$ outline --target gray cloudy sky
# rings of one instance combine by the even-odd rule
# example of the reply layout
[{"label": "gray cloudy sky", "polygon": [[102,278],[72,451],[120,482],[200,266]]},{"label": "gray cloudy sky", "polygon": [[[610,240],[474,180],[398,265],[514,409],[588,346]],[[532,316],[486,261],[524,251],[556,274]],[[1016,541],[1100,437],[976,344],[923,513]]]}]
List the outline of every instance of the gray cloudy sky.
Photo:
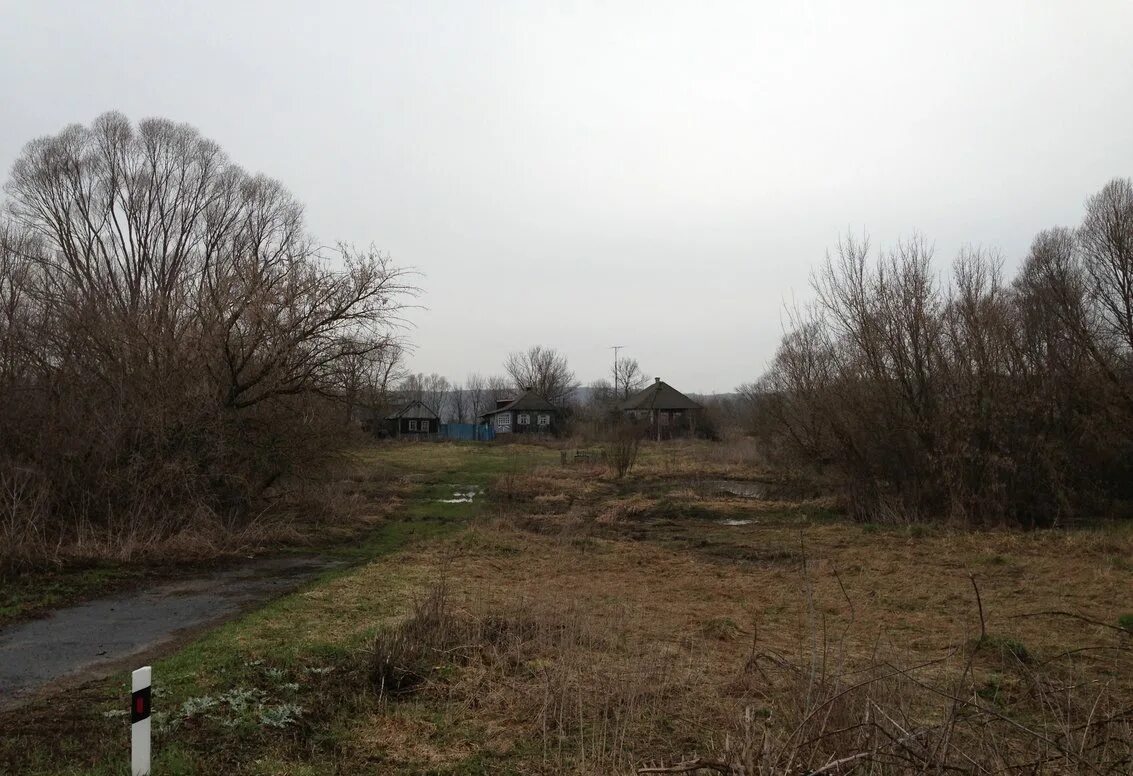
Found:
[{"label": "gray cloudy sky", "polygon": [[612,344],[625,344],[644,369],[687,391],[725,391],[758,375],[775,349],[784,301],[809,298],[809,270],[845,230],[868,230],[878,246],[918,229],[935,242],[942,265],[966,242],[999,248],[1013,264],[1040,227],[1078,222],[1084,199],[1111,177],[1133,175],[1133,2],[656,2],[184,2],[67,2],[0,0],[0,165],[6,170],[27,140],[117,108],[135,120],[155,114],[192,123],[245,167],[280,178],[307,206],[310,229],[322,239],[370,243],[423,272],[424,309],[413,314],[414,368],[462,379],[470,371],[497,372],[508,351],[539,343],[558,347],[585,382],[606,374]]}]

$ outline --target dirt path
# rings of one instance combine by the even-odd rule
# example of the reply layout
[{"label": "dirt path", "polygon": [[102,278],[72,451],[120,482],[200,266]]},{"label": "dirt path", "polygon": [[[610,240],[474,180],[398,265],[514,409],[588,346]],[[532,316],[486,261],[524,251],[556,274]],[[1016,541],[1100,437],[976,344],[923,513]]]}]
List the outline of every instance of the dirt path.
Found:
[{"label": "dirt path", "polygon": [[44,618],[0,629],[0,710],[15,706],[40,689],[57,683],[106,675],[125,660],[144,661],[161,646],[221,622],[252,606],[291,591],[306,581],[342,562],[318,557],[292,557],[250,561],[242,567],[108,597],[61,609]]}]

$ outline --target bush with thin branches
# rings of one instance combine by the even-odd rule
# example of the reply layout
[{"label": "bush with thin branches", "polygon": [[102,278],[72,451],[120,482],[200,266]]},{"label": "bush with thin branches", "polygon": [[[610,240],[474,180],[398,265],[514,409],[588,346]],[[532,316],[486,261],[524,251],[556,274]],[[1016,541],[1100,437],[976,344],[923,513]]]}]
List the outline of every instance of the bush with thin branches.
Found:
[{"label": "bush with thin branches", "polygon": [[814,276],[815,306],[795,313],[770,368],[748,395],[754,429],[783,466],[814,470],[835,480],[851,513],[866,521],[952,519],[971,524],[1052,525],[1077,516],[1122,512],[1119,505],[1133,500],[1133,183],[1118,178],[1087,202],[1087,215],[1078,230],[1052,229],[1038,235],[1016,278],[1006,279],[1001,258],[985,250],[965,249],[954,262],[947,282],[935,274],[932,246],[918,236],[876,256],[866,240],[844,239]]}]

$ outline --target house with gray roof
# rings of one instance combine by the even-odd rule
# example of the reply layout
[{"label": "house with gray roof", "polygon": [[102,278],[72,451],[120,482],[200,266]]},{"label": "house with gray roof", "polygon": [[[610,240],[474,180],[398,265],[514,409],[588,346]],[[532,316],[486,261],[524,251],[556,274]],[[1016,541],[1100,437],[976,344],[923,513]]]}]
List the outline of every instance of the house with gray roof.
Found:
[{"label": "house with gray roof", "polygon": [[648,422],[650,435],[659,440],[679,436],[689,436],[695,433],[697,423],[704,407],[657,377],[652,384],[631,396],[620,404],[620,410],[625,417],[640,422]]},{"label": "house with gray roof", "polygon": [[536,433],[553,434],[559,431],[561,424],[561,411],[531,388],[527,388],[518,398],[498,400],[496,408],[483,414],[480,420],[491,425],[497,435],[513,433]]},{"label": "house with gray roof", "polygon": [[403,404],[394,409],[385,419],[385,430],[388,435],[399,438],[404,437],[416,437],[435,434],[440,431],[440,418],[437,412],[418,399],[414,399]]}]

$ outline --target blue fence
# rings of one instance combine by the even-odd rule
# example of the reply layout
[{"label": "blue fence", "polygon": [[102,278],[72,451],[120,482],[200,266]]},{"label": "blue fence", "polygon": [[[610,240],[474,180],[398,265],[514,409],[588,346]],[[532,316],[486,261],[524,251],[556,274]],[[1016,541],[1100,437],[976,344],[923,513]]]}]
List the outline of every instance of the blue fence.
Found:
[{"label": "blue fence", "polygon": [[494,429],[490,426],[485,424],[466,424],[451,423],[441,424],[439,435],[443,438],[461,441],[492,441],[495,437]]}]

